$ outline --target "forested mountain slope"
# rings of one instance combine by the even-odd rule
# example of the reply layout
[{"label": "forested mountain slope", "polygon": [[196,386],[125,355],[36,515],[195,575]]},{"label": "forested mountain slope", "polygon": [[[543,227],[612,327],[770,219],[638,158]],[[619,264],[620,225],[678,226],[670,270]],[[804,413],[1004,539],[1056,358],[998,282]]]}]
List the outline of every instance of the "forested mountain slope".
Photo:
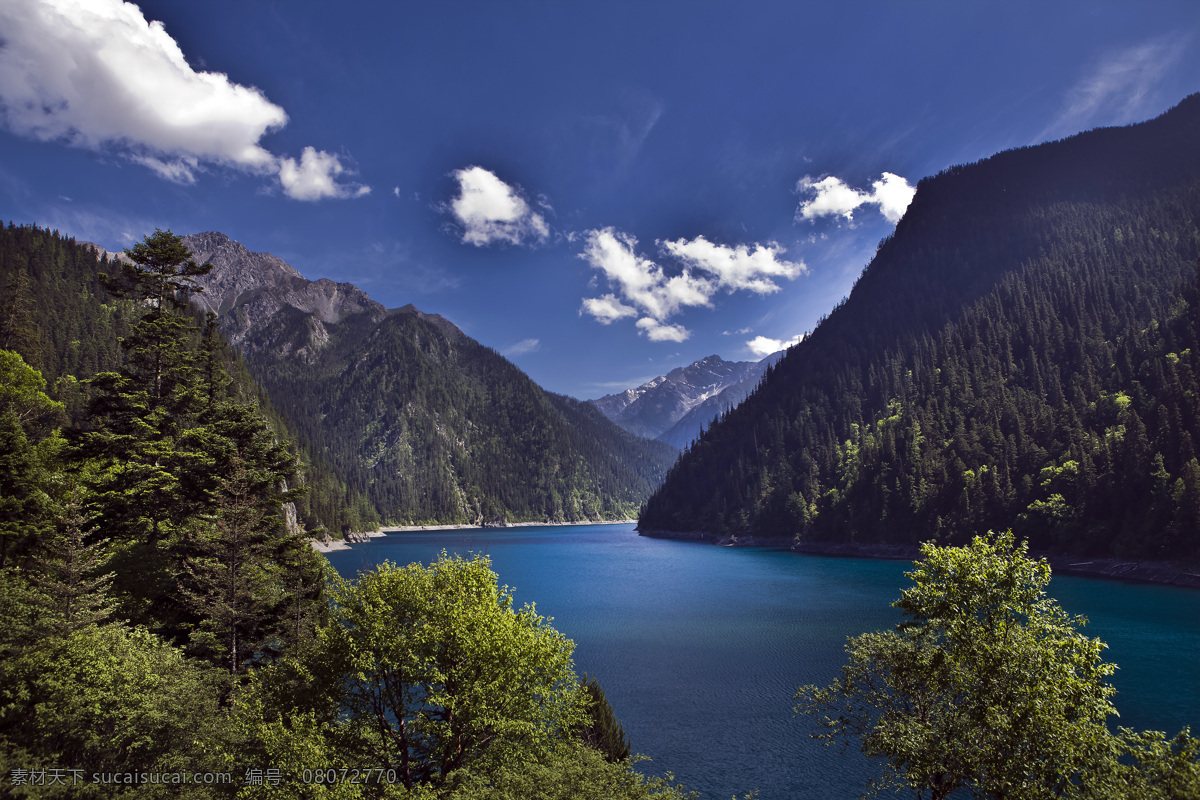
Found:
[{"label": "forested mountain slope", "polygon": [[254,252],[216,232],[182,237],[199,259],[215,268],[200,280],[206,291],[199,299],[218,312],[222,330],[237,344],[249,368],[280,410],[355,489],[370,498],[371,510],[387,521],[401,523],[492,523],[504,521],[570,521],[633,517],[678,454],[672,447],[629,435],[585,404],[546,393],[511,363],[464,334],[448,320],[409,306],[389,311],[351,284],[307,280],[280,259]]},{"label": "forested mountain slope", "polygon": [[[45,377],[49,396],[65,405],[66,422],[87,427],[87,408],[97,392],[87,381],[98,373],[119,370],[129,357],[120,340],[129,337],[140,310],[132,300],[112,296],[101,283],[100,273],[116,273],[116,265],[98,248],[37,227],[11,224],[0,228],[0,348],[16,351]],[[334,532],[371,529],[379,524],[368,504],[344,484],[321,458],[314,456],[273,408],[233,352],[217,344],[216,358],[232,380],[226,393],[256,408],[302,463],[298,476],[308,491],[294,501],[301,520],[308,530],[324,527]],[[193,313],[193,344],[199,348],[203,319]]]},{"label": "forested mountain slope", "polygon": [[912,204],[844,301],[774,368],[756,393],[712,427],[672,470],[640,516],[642,530],[789,537],[815,542],[914,543],[929,539],[957,542],[982,531],[1012,527],[1038,548],[1077,553],[1184,559],[1200,557],[1200,470],[1195,443],[1200,431],[1200,304],[1197,297],[1197,260],[1200,255],[1200,95],[1193,95],[1158,119],[1004,153],[921,181]]},{"label": "forested mountain slope", "polygon": [[[407,523],[489,523],[501,521],[570,521],[634,516],[677,453],[672,447],[629,435],[584,403],[546,393],[500,354],[415,309],[401,309],[379,320],[364,313],[325,327],[328,338],[318,349],[311,346],[312,318],[296,310],[278,316],[247,343],[248,363],[280,408],[311,439],[351,483],[369,495],[385,519]],[[298,359],[295,354],[307,347],[310,354]]]}]

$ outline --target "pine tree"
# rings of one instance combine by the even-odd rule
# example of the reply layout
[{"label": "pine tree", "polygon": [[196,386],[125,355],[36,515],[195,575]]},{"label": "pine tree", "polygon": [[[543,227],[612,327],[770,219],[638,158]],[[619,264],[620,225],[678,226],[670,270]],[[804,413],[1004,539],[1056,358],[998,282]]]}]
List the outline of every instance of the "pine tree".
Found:
[{"label": "pine tree", "polygon": [[607,761],[612,762],[627,760],[631,752],[631,747],[623,728],[597,680],[585,674],[581,686],[587,705],[589,721],[579,732],[579,736],[585,743],[599,751]]},{"label": "pine tree", "polygon": [[108,561],[107,539],[85,542],[95,529],[84,530],[85,522],[79,500],[72,494],[68,498],[61,513],[57,517],[57,532],[48,539],[44,551],[33,560],[31,582],[38,591],[36,603],[43,612],[39,622],[45,632],[65,638],[86,628],[99,625],[110,618],[116,605],[107,592],[114,575],[105,569]]},{"label": "pine tree", "polygon": [[201,618],[191,637],[193,649],[218,663],[223,660],[232,675],[240,672],[245,661],[256,653],[274,631],[270,626],[272,609],[278,606],[285,590],[271,558],[273,546],[280,525],[278,517],[272,517],[254,488],[252,478],[242,460],[235,456],[229,465],[229,473],[217,493],[216,511],[209,520],[198,523],[198,529],[189,540],[191,554],[182,564],[186,571],[184,593],[188,603]]}]

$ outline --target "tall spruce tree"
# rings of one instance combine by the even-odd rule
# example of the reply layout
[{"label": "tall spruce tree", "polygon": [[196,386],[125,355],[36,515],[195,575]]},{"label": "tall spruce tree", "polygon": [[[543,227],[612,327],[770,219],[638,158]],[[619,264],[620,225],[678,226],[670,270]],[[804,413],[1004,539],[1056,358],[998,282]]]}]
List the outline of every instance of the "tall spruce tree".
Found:
[{"label": "tall spruce tree", "polygon": [[60,513],[56,515],[57,529],[47,540],[39,555],[32,560],[31,581],[37,592],[33,603],[40,609],[39,626],[44,632],[55,636],[66,637],[85,629],[104,623],[112,616],[114,603],[108,593],[113,574],[106,570],[108,555],[106,549],[108,539],[85,541],[95,530],[85,530],[81,505],[73,492],[66,500]]}]

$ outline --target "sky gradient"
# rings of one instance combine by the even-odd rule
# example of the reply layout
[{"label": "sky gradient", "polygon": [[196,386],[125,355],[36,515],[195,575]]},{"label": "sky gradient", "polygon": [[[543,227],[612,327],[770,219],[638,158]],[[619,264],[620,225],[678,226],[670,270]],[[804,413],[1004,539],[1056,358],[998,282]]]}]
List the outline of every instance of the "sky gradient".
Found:
[{"label": "sky gradient", "polygon": [[44,225],[113,250],[127,247],[158,227],[185,234],[213,230],[288,261],[308,278],[354,282],[389,308],[408,304],[446,316],[473,337],[506,355],[547,389],[587,399],[625,388],[714,353],[731,360],[756,359],[806,332],[842,298],[902,213],[921,177],[1007,149],[1158,115],[1200,88],[1200,2],[730,2],[476,3],[144,2],[138,6],[105,0],[0,0],[0,220]]}]

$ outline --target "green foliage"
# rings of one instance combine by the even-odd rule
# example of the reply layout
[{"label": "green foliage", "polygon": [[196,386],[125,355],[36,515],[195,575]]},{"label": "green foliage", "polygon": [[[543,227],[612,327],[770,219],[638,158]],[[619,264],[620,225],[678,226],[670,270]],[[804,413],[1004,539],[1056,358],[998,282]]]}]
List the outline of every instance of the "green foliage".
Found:
[{"label": "green foliage", "polygon": [[270,668],[259,676],[247,702],[248,726],[260,730],[281,718],[299,717],[301,732],[321,731],[329,747],[338,750],[343,763],[395,771],[403,785],[442,784],[456,771],[489,759],[534,758],[583,720],[582,700],[571,667],[571,644],[529,606],[513,610],[510,592],[500,588],[486,558],[463,559],[444,555],[429,567],[381,565],[352,584],[337,580],[332,592],[333,622],[321,630],[312,648],[301,658]]},{"label": "green foliage", "polygon": [[[111,626],[86,628],[27,649],[0,662],[0,764],[7,779],[12,769],[62,768],[84,770],[85,782],[60,788],[31,788],[31,797],[109,797],[120,792],[109,786],[90,784],[92,773],[204,771],[217,765],[208,748],[220,739],[221,716],[217,702],[223,686],[221,675],[186,659],[172,646],[142,629]],[[163,787],[137,786],[137,796],[207,797],[210,787],[195,787],[206,791],[168,793]]]},{"label": "green foliage", "polygon": [[1013,151],[924,180],[894,235],[885,240],[848,297],[769,373],[758,391],[708,430],[677,464],[639,517],[642,528],[794,537],[810,542],[964,543],[988,530],[1012,528],[1037,549],[1128,558],[1199,559],[1200,527],[1195,512],[1200,480],[1188,467],[1200,436],[1200,293],[1196,281],[1200,247],[1200,156],[1193,143],[1200,134],[1200,98],[1194,97],[1156,121]]},{"label": "green foliage", "polygon": [[[570,659],[572,645],[529,607],[516,610],[484,560],[443,559],[429,569],[388,567],[351,586],[341,581],[288,522],[297,515],[338,525],[374,523],[374,509],[327,470],[300,471],[297,456],[243,366],[225,348],[210,317],[202,329],[183,309],[184,294],[201,271],[170,233],[158,232],[133,250],[121,282],[99,279],[94,251],[34,228],[0,228],[0,269],[8,295],[0,297],[0,337],[22,352],[0,350],[0,607],[0,770],[82,770],[86,781],[62,786],[6,786],[5,796],[57,797],[277,795],[270,785],[91,784],[91,775],[231,772],[269,765],[296,779],[305,770],[378,764],[401,769],[408,784],[291,784],[294,796],[407,798],[506,792],[527,796],[679,797],[675,790],[604,761],[572,735],[587,718]],[[55,401],[25,357],[38,358],[63,402]],[[24,313],[34,297],[48,300],[44,315]],[[131,296],[112,301],[104,283]],[[57,428],[69,419],[68,442]]]},{"label": "green foliage", "polygon": [[[570,663],[571,644],[530,606],[514,609],[508,588],[499,586],[486,558],[443,555],[430,566],[383,564],[354,584],[338,581],[333,593],[334,617],[307,649],[255,673],[250,686],[238,696],[234,715],[240,743],[224,752],[228,765],[250,761],[280,765],[285,775],[296,776],[304,770],[390,770],[395,783],[344,783],[328,786],[288,784],[289,796],[343,798],[370,797],[514,798],[579,799],[593,798],[686,800],[695,796],[663,779],[647,779],[632,769],[627,744],[615,760],[581,740],[578,731],[594,726],[596,691],[607,709],[595,681],[578,685]],[[267,787],[244,789],[242,797],[269,797]],[[605,719],[611,733],[621,731],[609,708]]]},{"label": "green foliage", "polygon": [[623,728],[597,680],[585,675],[581,686],[585,696],[589,719],[587,724],[579,730],[581,740],[602,754],[606,761],[614,762],[627,760],[630,756],[631,748]]},{"label": "green foliage", "polygon": [[[362,496],[348,487],[273,409],[238,358],[216,334],[215,326],[199,326],[199,315],[187,309],[173,316],[184,296],[172,294],[159,304],[158,296],[180,288],[192,293],[195,276],[206,266],[188,266],[189,256],[178,251],[169,232],[154,233],[130,252],[146,251],[145,263],[123,264],[98,258],[95,249],[36,226],[0,226],[0,342],[40,369],[50,388],[40,390],[65,407],[40,418],[44,430],[62,425],[62,412],[74,428],[96,432],[94,412],[105,413],[113,447],[131,444],[118,437],[171,432],[170,403],[180,406],[184,429],[188,426],[188,407],[230,400],[252,408],[267,421],[273,435],[301,460],[301,470],[289,484],[308,488],[304,497],[293,498],[300,518],[311,530],[371,530],[379,525],[374,513],[361,514]],[[143,485],[151,495],[151,478],[163,482],[161,497],[171,483],[169,468],[137,468],[138,475],[109,475],[118,486]],[[113,522],[133,529],[153,509],[149,499],[142,509],[130,508],[130,519]],[[146,390],[157,374],[157,390]],[[106,396],[99,408],[93,402],[101,395]],[[4,375],[0,390],[11,381]]]},{"label": "green foliage", "polygon": [[198,521],[196,529],[184,537],[187,554],[184,559],[183,591],[188,605],[198,614],[200,621],[191,634],[192,647],[215,662],[223,660],[233,675],[241,671],[243,662],[261,652],[278,631],[271,629],[272,611],[280,604],[286,589],[277,576],[279,568],[272,558],[280,525],[278,517],[272,521],[261,497],[255,493],[244,462],[235,455],[228,466],[229,472],[216,494],[216,508],[211,520]]},{"label": "green foliage", "polygon": [[18,353],[0,349],[0,570],[9,563],[10,552],[16,555],[26,554],[31,545],[49,524],[48,517],[52,507],[51,484],[52,469],[62,442],[52,426],[61,419],[62,405],[53,401],[44,393],[45,382],[40,373],[27,365]]},{"label": "green foliage", "polygon": [[[884,765],[884,777],[870,787],[876,791],[903,785],[937,800],[964,788],[977,797],[1019,798],[1171,796],[1138,792],[1198,784],[1200,746],[1184,732],[1173,744],[1164,742],[1160,733],[1110,735],[1105,720],[1116,712],[1110,701],[1115,691],[1106,680],[1116,668],[1100,660],[1104,644],[1079,633],[1086,620],[1069,616],[1044,592],[1051,575],[1046,561],[1029,559],[1025,544],[1016,545],[1011,532],[986,539],[978,536],[966,547],[922,546],[923,558],[907,576],[914,582],[895,604],[905,616],[894,631],[869,633],[848,640],[849,663],[830,687],[805,686],[798,689],[796,712],[817,716],[822,732],[813,735],[827,744],[857,742],[864,753]],[[1134,766],[1119,760],[1123,754],[1134,756]]]},{"label": "green foliage", "polygon": [[603,754],[592,748],[562,742],[538,761],[502,765],[487,774],[469,773],[461,777],[449,798],[453,800],[648,800],[655,798],[662,800],[695,800],[697,794],[672,783],[672,778],[646,778],[632,769],[626,760],[614,762],[603,758]]},{"label": "green foliage", "polygon": [[84,537],[95,532],[83,530],[84,521],[78,500],[72,495],[66,499],[63,509],[57,516],[56,532],[48,537],[29,569],[30,581],[36,592],[35,604],[39,610],[35,624],[42,635],[66,637],[106,622],[112,614],[114,604],[108,593],[113,574],[106,570],[108,560],[107,539],[86,542]]},{"label": "green foliage", "polygon": [[168,305],[177,309],[185,308],[188,295],[203,291],[196,279],[212,270],[210,265],[197,265],[189,249],[180,237],[167,230],[156,229],[155,233],[147,236],[131,248],[124,251],[126,258],[118,262],[119,274],[115,279],[103,273],[98,278],[113,295],[131,297],[137,301],[148,303],[153,313],[167,311]]},{"label": "green foliage", "polygon": [[396,523],[487,523],[501,521],[575,521],[632,517],[677,454],[671,446],[627,435],[588,404],[544,392],[516,367],[491,350],[450,328],[409,313],[391,313],[380,321],[362,313],[326,327],[329,341],[319,348],[309,348],[309,318],[295,310],[281,312],[251,334],[247,362],[279,408],[383,518]]}]

